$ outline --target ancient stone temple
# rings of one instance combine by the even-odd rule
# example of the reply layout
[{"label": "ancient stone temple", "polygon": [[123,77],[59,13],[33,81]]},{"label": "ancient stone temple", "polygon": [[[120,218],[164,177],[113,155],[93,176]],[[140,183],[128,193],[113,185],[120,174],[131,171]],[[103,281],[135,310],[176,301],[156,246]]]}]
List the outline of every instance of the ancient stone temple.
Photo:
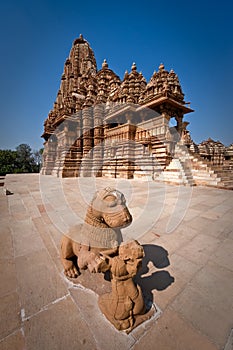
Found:
[{"label": "ancient stone temple", "polygon": [[167,71],[162,63],[153,74],[148,83],[133,62],[130,73],[126,71],[122,81],[109,67],[105,59],[101,67],[98,71],[94,54],[88,42],[81,35],[73,43],[69,56],[65,63],[60,86],[53,108],[49,113],[44,125],[44,132],[42,136],[45,140],[44,146],[42,174],[48,174],[63,177],[77,177],[81,176],[136,178],[148,177],[158,181],[189,185],[204,185],[233,188],[233,155],[232,146],[227,147],[210,139],[198,145],[194,143],[187,128],[188,122],[184,121],[184,115],[193,111],[190,107],[190,103],[185,102],[181,86],[177,75],[173,70]]},{"label": "ancient stone temple", "polygon": [[168,145],[169,121],[174,118],[176,132],[181,135],[186,125],[183,121],[184,114],[192,112],[191,108],[185,103],[183,94],[178,77],[172,69],[169,73],[161,64],[148,83],[133,62],[130,72],[126,72],[122,81],[108,66],[105,59],[101,68],[98,72],[94,54],[87,41],[81,36],[74,41],[69,57],[65,63],[61,83],[53,109],[49,114],[44,124],[44,131],[43,136],[45,140],[44,160],[42,173],[65,177],[76,176],[101,176],[130,178],[151,175],[158,169],[163,169],[170,161],[171,156]]}]

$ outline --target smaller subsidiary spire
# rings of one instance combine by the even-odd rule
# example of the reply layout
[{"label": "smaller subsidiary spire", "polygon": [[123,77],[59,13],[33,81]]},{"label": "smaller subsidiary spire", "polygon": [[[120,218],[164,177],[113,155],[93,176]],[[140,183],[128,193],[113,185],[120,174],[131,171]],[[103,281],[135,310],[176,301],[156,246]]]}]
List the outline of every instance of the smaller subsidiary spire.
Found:
[{"label": "smaller subsidiary spire", "polygon": [[159,67],[159,69],[160,71],[164,70],[164,64],[162,62]]},{"label": "smaller subsidiary spire", "polygon": [[105,58],[102,64],[102,69],[104,69],[108,68],[108,64],[106,59]]},{"label": "smaller subsidiary spire", "polygon": [[75,45],[79,43],[84,43],[85,41],[85,39],[84,39],[82,34],[80,34],[78,38],[75,39],[73,44]]},{"label": "smaller subsidiary spire", "polygon": [[126,70],[124,76],[124,80],[128,78],[129,75],[128,70]]},{"label": "smaller subsidiary spire", "polygon": [[131,68],[132,71],[136,71],[137,70],[136,63],[134,61]]}]

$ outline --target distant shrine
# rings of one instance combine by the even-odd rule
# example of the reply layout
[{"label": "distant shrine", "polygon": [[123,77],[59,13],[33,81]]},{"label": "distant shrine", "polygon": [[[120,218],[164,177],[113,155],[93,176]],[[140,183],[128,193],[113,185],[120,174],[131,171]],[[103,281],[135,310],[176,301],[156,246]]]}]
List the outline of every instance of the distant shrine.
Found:
[{"label": "distant shrine", "polygon": [[[214,165],[220,167],[233,159],[233,145],[227,148],[220,143],[208,139],[204,144],[196,145],[192,140],[189,132],[186,128],[189,123],[184,120],[184,115],[193,111],[185,100],[177,74],[172,70],[168,72],[162,63],[147,83],[141,72],[137,71],[136,63],[132,65],[130,73],[126,71],[123,80],[108,67],[108,63],[104,60],[102,68],[98,71],[94,54],[88,42],[81,36],[74,41],[68,58],[65,63],[60,85],[54,105],[44,124],[44,132],[42,136],[45,140],[44,147],[42,174],[66,177],[122,177],[127,179],[149,177],[155,180],[181,184],[205,184]],[[208,184],[222,187],[226,186],[219,175],[215,172]]]}]

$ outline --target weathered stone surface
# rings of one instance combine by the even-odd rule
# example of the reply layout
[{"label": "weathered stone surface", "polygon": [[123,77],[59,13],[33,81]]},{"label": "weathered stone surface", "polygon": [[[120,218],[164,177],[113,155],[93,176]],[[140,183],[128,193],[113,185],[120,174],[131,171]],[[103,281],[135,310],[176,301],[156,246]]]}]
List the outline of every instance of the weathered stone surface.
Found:
[{"label": "weathered stone surface", "polygon": [[[127,335],[123,332],[118,332],[104,316],[99,310],[97,296],[93,292],[77,288],[71,288],[70,291],[71,295],[78,307],[88,325],[89,328],[94,330],[97,347],[101,349],[106,350],[110,348],[114,350],[120,349],[125,350],[130,348],[134,344],[135,340],[131,335]],[[94,313],[95,317],[92,317]]]},{"label": "weathered stone surface", "polygon": [[184,246],[179,249],[179,254],[197,264],[204,264],[209,260],[210,256],[217,248],[220,243],[220,240],[205,234],[201,233],[200,233],[196,236],[189,242]]},{"label": "weathered stone surface", "polygon": [[0,321],[1,319],[0,326],[0,339],[3,339],[12,333],[21,326],[20,311],[20,302],[18,294],[14,291],[14,292],[8,294],[0,297]]},{"label": "weathered stone surface", "polygon": [[[168,266],[170,277],[174,279],[173,283],[164,288],[160,290],[153,291],[154,299],[161,309],[163,310],[175,300],[178,295],[182,292],[185,287],[193,278],[200,269],[199,265],[179,255],[179,249],[176,253],[169,255],[169,268]],[[158,275],[158,280],[160,277]]]},{"label": "weathered stone surface", "polygon": [[178,311],[196,327],[209,337],[216,344],[221,348],[224,344],[232,326],[232,317],[233,307],[232,298],[228,298],[229,294],[233,294],[233,273],[211,262],[200,270],[184,290],[180,294],[172,304],[173,308]]},{"label": "weathered stone surface", "polygon": [[85,288],[94,292],[98,295],[101,295],[105,293],[110,292],[111,288],[111,285],[109,275],[100,273],[101,274],[95,274],[89,273],[91,272],[87,270],[83,270],[81,274],[75,279],[69,279],[73,285],[82,286]]},{"label": "weathered stone surface", "polygon": [[26,341],[26,348],[35,350],[48,349],[46,350],[63,349],[97,349],[94,337],[87,326],[86,322],[76,306],[72,301],[70,296],[51,305],[46,309],[33,316],[29,320],[24,322],[24,329]]},{"label": "weathered stone surface", "polygon": [[150,329],[146,334],[134,348],[135,350],[139,350],[143,348],[151,350],[157,348],[163,350],[179,350],[183,349],[188,350],[195,350],[199,349],[208,350],[217,350],[218,348],[212,343],[204,336],[203,336],[194,328],[183,318],[177,313],[170,309],[167,309],[164,313],[162,317],[158,319],[153,328]]},{"label": "weathered stone surface", "polygon": [[49,304],[60,298],[66,294],[65,285],[52,262],[52,260],[45,249],[24,255],[16,258],[16,269],[19,282],[19,294],[21,301],[21,306],[25,311],[25,316],[28,317],[38,312]]},{"label": "weathered stone surface", "polygon": [[21,350],[25,349],[25,343],[24,336],[22,332],[22,330],[17,330],[17,331],[7,337],[1,341],[0,342],[0,350]]},{"label": "weathered stone surface", "polygon": [[[0,259],[9,259],[14,257],[13,242],[13,241],[10,228],[9,225],[9,221],[8,223],[4,225],[4,224],[1,220],[0,225],[1,225],[0,240]],[[9,219],[10,221],[10,218]]]},{"label": "weathered stone surface", "polygon": [[3,296],[8,294],[17,289],[17,279],[15,263],[14,259],[0,259],[0,280],[5,282],[0,284],[0,296]]},{"label": "weathered stone surface", "polygon": [[229,336],[228,340],[224,348],[224,350],[232,350],[233,348],[233,330],[231,330],[231,332]]},{"label": "weathered stone surface", "polygon": [[50,255],[54,261],[57,261],[57,258],[60,258],[60,250],[61,232],[60,232],[52,225],[45,222],[42,217],[38,218],[33,218],[33,223],[41,238],[44,244],[48,250]]},{"label": "weathered stone surface", "polygon": [[224,267],[229,270],[233,271],[233,239],[228,238],[224,240],[214,252],[211,257],[211,261],[212,260],[221,266]]},{"label": "weathered stone surface", "polygon": [[14,242],[14,253],[15,257],[18,257],[28,255],[26,254],[34,253],[43,248],[43,244],[41,238],[37,233],[33,224],[32,219],[28,218],[25,220],[16,221],[12,220],[10,224],[12,230],[12,234]]}]

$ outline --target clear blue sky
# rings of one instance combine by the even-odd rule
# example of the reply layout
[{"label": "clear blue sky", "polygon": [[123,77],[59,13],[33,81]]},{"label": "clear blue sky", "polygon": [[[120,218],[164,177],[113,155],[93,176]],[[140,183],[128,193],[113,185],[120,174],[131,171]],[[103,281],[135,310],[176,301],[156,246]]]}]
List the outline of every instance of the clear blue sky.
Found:
[{"label": "clear blue sky", "polygon": [[191,101],[191,107],[196,111],[185,118],[190,122],[189,128],[195,143],[211,137],[228,145],[233,142],[233,114],[231,104],[233,100],[233,1],[182,1],[131,0],[117,1],[41,0],[7,0],[0,3],[0,41],[1,109],[0,149],[13,149],[21,143],[28,143],[34,150],[42,147],[43,141],[40,137],[43,131],[43,123],[52,107],[59,87],[64,61],[68,56],[73,41],[81,32],[94,51],[99,69],[104,58],[108,61],[110,67],[122,78],[126,69],[130,70],[133,61],[148,81],[156,68],[163,62],[167,70],[173,68],[178,75],[187,101]]}]

